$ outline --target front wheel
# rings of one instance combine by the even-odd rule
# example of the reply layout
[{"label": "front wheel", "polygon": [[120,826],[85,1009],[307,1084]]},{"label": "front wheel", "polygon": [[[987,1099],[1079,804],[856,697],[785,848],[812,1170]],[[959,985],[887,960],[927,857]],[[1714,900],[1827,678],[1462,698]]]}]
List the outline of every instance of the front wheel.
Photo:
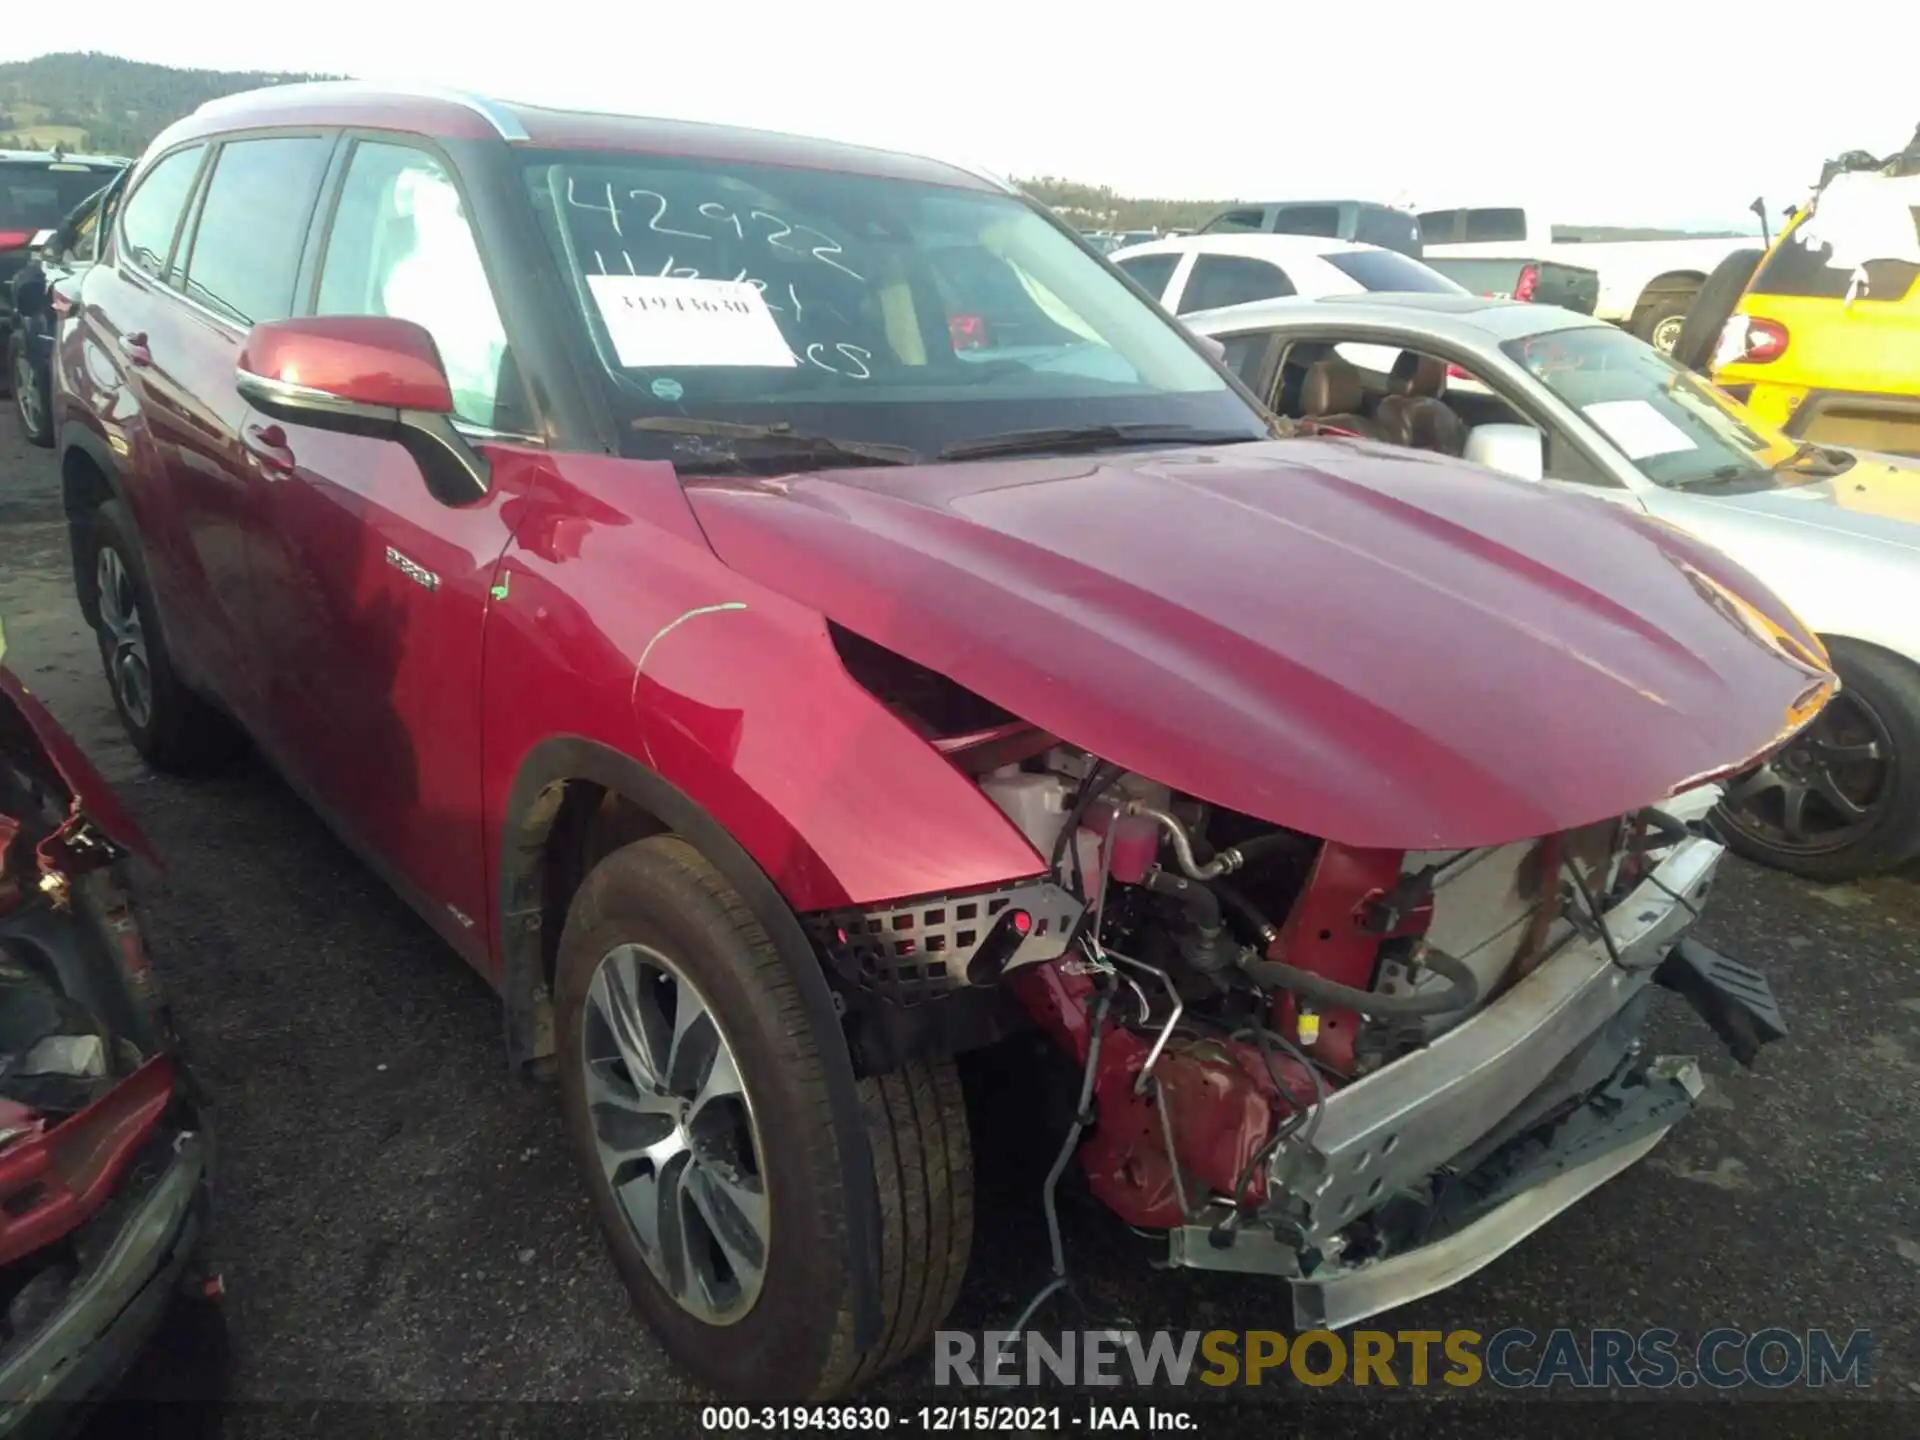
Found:
[{"label": "front wheel", "polygon": [[1716,818],[1731,848],[1750,859],[1817,881],[1841,882],[1891,868],[1920,853],[1920,668],[1884,650],[1836,639],[1828,645],[1842,687],[1817,718],[1769,762],[1729,784]]},{"label": "front wheel", "polygon": [[[744,901],[691,845],[671,835],[631,843],[600,862],[579,889],[563,930],[556,975],[560,1091],[568,1136],[617,1266],[634,1301],[677,1361],[726,1399],[759,1402],[823,1400],[845,1392],[925,1344],[954,1302],[969,1254],[972,1224],[971,1155],[964,1108],[952,1061],[922,1062],[861,1082],[867,1134],[839,1134],[829,1103],[820,1047],[840,1038],[814,1034],[786,964]],[[843,1147],[870,1143],[880,1195],[883,1324],[878,1342],[864,1351],[854,1345],[853,1245],[841,1183]]]}]

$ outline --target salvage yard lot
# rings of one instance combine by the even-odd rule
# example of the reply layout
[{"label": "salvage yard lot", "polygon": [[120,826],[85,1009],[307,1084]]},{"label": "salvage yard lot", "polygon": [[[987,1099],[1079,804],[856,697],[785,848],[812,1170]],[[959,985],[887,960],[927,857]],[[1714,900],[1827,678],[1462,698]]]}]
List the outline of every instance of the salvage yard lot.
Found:
[{"label": "salvage yard lot", "polygon": [[[257,762],[191,784],[147,772],[123,740],[72,594],[55,464],[0,422],[0,603],[12,664],[73,732],[165,855],[169,869],[141,885],[156,962],[172,994],[188,1056],[214,1099],[219,1151],[214,1253],[226,1281],[237,1399],[565,1399],[694,1396],[629,1309],[570,1170],[552,1097],[509,1077],[493,996]],[[1716,1326],[1875,1331],[1874,1398],[1920,1399],[1920,925],[1920,887],[1911,876],[1825,890],[1734,863],[1712,900],[1702,938],[1769,971],[1793,1033],[1740,1073],[1684,1007],[1663,995],[1658,1048],[1700,1054],[1712,1081],[1701,1110],[1652,1155],[1470,1282],[1387,1318],[1388,1329],[1670,1327],[1690,1338]],[[1107,1218],[1067,1201],[1070,1261],[1096,1311],[1143,1328],[1293,1328],[1279,1283],[1149,1269],[1152,1249]],[[952,1326],[1004,1329],[1047,1268],[1035,1156],[978,1138],[982,1200],[972,1270]],[[880,1388],[903,1396],[929,1377],[922,1360]]]}]

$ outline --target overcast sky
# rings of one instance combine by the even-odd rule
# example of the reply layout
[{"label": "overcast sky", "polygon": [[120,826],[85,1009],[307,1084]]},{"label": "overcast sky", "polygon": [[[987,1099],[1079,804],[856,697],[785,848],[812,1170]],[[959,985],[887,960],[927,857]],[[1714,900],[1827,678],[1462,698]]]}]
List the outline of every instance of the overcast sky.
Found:
[{"label": "overcast sky", "polygon": [[[1898,150],[1920,121],[1913,67],[1920,22],[1910,0],[1838,0],[1776,8],[1695,0],[1456,0],[1319,8],[1268,0],[1140,0],[1092,5],[1026,0],[724,0],[470,6],[339,0],[292,8],[198,0],[97,0],[71,40],[138,59],[221,69],[299,69],[483,90],[506,98],[769,127],[966,159],[1004,173],[1064,175],[1139,195],[1262,199],[1360,197],[1432,206],[1453,202],[1530,204],[1565,222],[1637,224],[1737,222],[1757,194],[1777,207],[1803,197],[1825,158],[1847,149]],[[0,58],[25,58],[71,37],[60,25],[7,25]]]}]

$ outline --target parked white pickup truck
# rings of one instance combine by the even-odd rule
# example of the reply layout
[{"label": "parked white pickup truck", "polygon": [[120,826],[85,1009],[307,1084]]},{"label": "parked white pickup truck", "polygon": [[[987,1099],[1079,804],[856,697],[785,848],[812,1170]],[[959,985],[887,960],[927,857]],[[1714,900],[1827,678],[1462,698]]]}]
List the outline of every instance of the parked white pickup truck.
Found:
[{"label": "parked white pickup truck", "polygon": [[1662,351],[1671,351],[1695,293],[1722,258],[1734,250],[1755,245],[1758,236],[1613,240],[1570,238],[1573,227],[1550,225],[1522,207],[1462,207],[1418,212],[1425,257],[1527,255],[1581,266],[1599,273],[1600,289],[1594,316],[1623,326]]}]

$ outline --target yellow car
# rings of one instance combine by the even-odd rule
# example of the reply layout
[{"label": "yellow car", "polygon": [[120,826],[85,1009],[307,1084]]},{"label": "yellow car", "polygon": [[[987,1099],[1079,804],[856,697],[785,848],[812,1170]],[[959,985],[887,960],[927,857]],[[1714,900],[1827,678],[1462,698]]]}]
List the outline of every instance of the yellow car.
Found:
[{"label": "yellow car", "polygon": [[1920,136],[1907,151],[1883,163],[1864,156],[1833,163],[1814,199],[1796,215],[1768,251],[1744,250],[1728,256],[1701,289],[1675,351],[1676,358],[1702,372],[1795,440],[1920,457]]}]

